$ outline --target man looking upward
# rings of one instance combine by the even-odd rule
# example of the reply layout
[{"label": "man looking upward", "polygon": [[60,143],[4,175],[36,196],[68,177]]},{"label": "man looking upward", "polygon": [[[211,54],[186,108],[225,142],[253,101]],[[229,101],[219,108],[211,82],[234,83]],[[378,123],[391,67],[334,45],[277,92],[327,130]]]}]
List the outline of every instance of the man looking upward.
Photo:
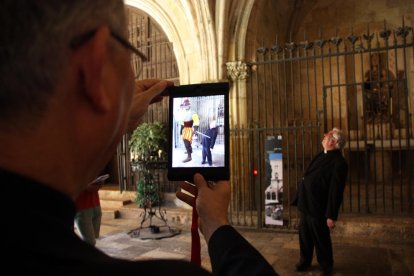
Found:
[{"label": "man looking upward", "polygon": [[323,151],[316,155],[307,168],[304,174],[302,182],[298,188],[298,197],[296,202],[301,215],[299,227],[300,257],[299,263],[295,266],[297,271],[306,271],[310,266],[312,262],[314,247],[316,250],[316,254],[318,262],[321,266],[324,274],[328,275],[331,274],[333,267],[333,257],[332,244],[330,234],[330,230],[335,227],[335,222],[338,217],[339,208],[342,202],[343,194],[348,171],[348,165],[341,152],[346,143],[345,137],[342,131],[338,128],[334,128],[325,134],[322,143]]}]

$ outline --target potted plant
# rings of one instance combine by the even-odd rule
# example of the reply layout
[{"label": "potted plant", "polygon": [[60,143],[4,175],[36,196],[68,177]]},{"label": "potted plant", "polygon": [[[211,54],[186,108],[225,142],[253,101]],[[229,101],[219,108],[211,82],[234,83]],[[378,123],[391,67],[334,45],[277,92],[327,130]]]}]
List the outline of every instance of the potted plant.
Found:
[{"label": "potted plant", "polygon": [[160,203],[160,199],[158,191],[158,187],[151,171],[152,165],[159,160],[163,158],[166,152],[167,138],[167,131],[164,125],[158,122],[152,123],[143,123],[135,129],[130,138],[129,143],[130,150],[134,165],[140,169],[141,176],[137,184],[137,193],[136,202],[139,207],[149,208]]},{"label": "potted plant", "polygon": [[144,161],[156,160],[157,158],[161,158],[166,151],[167,137],[167,131],[164,125],[158,122],[152,123],[144,123],[138,126],[133,132],[129,141],[129,145],[131,153],[135,160],[141,161],[146,162]]},{"label": "potted plant", "polygon": [[147,208],[151,209],[154,206],[160,205],[160,199],[158,191],[158,187],[150,170],[143,169],[142,173],[142,177],[138,180],[136,196],[135,201],[139,208]]}]

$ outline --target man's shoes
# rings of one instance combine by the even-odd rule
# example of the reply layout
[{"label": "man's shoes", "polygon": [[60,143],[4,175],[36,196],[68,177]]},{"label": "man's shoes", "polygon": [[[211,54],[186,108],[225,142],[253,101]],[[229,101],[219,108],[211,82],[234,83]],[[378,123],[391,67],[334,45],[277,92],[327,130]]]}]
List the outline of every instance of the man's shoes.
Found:
[{"label": "man's shoes", "polygon": [[204,161],[202,162],[200,163],[202,164],[206,164],[206,162]]},{"label": "man's shoes", "polygon": [[301,272],[306,271],[309,269],[310,265],[304,262],[299,262],[299,263],[295,265],[295,268],[297,272]]},{"label": "man's shoes", "polygon": [[323,276],[327,276],[332,275],[333,269],[333,267],[331,266],[327,267],[322,267],[322,274]]},{"label": "man's shoes", "polygon": [[183,163],[191,161],[193,159],[190,157],[188,157],[182,161]]},{"label": "man's shoes", "polygon": [[183,163],[188,162],[192,160],[191,153],[187,153],[187,158],[182,161]]}]

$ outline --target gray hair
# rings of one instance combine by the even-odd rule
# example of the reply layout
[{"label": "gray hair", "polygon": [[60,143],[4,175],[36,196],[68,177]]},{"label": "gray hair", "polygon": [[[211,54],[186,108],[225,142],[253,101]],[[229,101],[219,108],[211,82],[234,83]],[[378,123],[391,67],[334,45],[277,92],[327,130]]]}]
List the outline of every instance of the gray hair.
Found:
[{"label": "gray hair", "polygon": [[335,145],[337,149],[343,149],[346,144],[346,137],[343,131],[338,128],[334,128],[332,129],[333,133],[332,136],[336,141],[336,145]]},{"label": "gray hair", "polygon": [[0,53],[0,126],[9,127],[24,121],[25,125],[33,123],[42,116],[55,92],[55,87],[61,77],[61,72],[65,71],[67,62],[70,56],[70,41],[75,37],[102,25],[106,25],[124,35],[126,23],[123,0],[1,0],[0,5]]}]

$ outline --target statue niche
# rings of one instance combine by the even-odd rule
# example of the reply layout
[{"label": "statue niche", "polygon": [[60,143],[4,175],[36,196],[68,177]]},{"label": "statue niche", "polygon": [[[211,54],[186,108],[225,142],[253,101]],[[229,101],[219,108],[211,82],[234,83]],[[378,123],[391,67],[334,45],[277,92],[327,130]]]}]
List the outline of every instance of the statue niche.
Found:
[{"label": "statue niche", "polygon": [[404,97],[406,86],[405,72],[399,70],[396,77],[394,73],[388,69],[387,57],[386,53],[375,53],[370,56],[370,69],[365,73],[363,86],[364,110],[364,115],[367,125],[367,139],[380,138],[390,139],[395,138],[393,132],[399,129],[404,129],[406,122],[404,113],[407,112],[407,105]]},{"label": "statue niche", "polygon": [[365,104],[364,115],[366,117],[367,123],[387,123],[390,121],[392,114],[392,98],[395,79],[395,75],[391,71],[387,69],[386,58],[379,53],[373,53],[370,58],[371,64],[370,69],[365,73],[364,84],[364,100]]}]

